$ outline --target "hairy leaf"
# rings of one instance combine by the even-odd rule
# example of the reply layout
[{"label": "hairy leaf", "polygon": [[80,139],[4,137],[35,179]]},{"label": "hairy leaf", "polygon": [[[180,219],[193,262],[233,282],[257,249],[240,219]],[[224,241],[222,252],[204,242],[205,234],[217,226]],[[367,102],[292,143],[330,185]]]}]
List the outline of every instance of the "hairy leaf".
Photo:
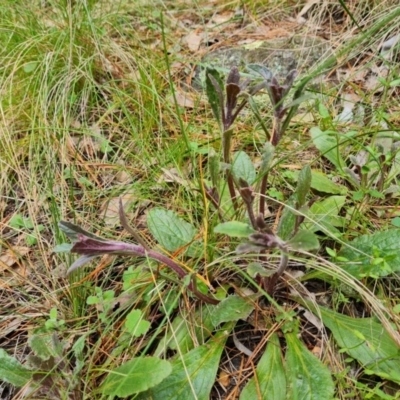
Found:
[{"label": "hairy leaf", "polygon": [[311,171],[310,165],[306,165],[300,172],[298,179],[296,193],[297,194],[298,208],[302,207],[306,202],[306,198],[310,190],[312,176]]},{"label": "hairy leaf", "polygon": [[[327,308],[319,307],[317,315],[321,317],[324,323],[331,331],[338,345],[348,354],[355,359],[367,370],[385,379],[400,383],[400,349],[384,328],[381,323],[372,318],[354,318],[337,313]],[[311,304],[311,310],[314,310]]]},{"label": "hairy leaf", "polygon": [[239,151],[234,154],[232,165],[232,172],[233,176],[237,179],[241,178],[244,180],[250,185],[255,182],[256,176],[256,171],[252,161],[248,154],[243,151]]},{"label": "hairy leaf", "polygon": [[254,306],[251,301],[247,300],[235,295],[231,295],[233,296],[229,296],[216,306],[211,316],[212,322],[214,326],[216,326],[224,322],[234,321],[238,321],[240,319],[246,319],[254,309]]},{"label": "hairy leaf", "polygon": [[0,349],[0,381],[7,382],[17,387],[21,387],[25,385],[29,382],[32,377],[33,373],[20,364],[18,360],[13,357],[9,356],[6,350]]},{"label": "hairy leaf", "polygon": [[[364,235],[359,237],[348,243],[349,247],[345,247],[340,251],[338,255],[347,259],[349,261],[341,267],[352,275],[358,278],[371,275],[380,276],[384,276],[391,272],[400,271],[400,229],[391,229],[383,232],[377,232],[371,235]],[[382,269],[380,264],[373,261],[380,257],[387,265],[389,269]]]},{"label": "hairy leaf", "polygon": [[313,233],[309,231],[304,230],[300,230],[288,243],[288,244],[292,249],[299,250],[308,251],[316,249],[320,248],[319,247],[319,242],[317,236]]},{"label": "hairy leaf", "polygon": [[290,332],[285,334],[288,348],[286,354],[286,362],[287,372],[286,376],[289,386],[289,394],[287,398],[295,400],[301,399],[302,400],[329,400],[333,398],[334,390],[334,385],[332,379],[330,370],[317,358],[310,352],[298,338],[296,332]]},{"label": "hairy leaf", "polygon": [[210,392],[216,378],[222,352],[224,348],[225,342],[234,324],[228,324],[206,344],[199,346],[190,351],[172,362],[172,373],[157,386],[139,396],[139,399],[166,400],[187,399],[208,400],[210,397]]},{"label": "hairy leaf", "polygon": [[150,327],[150,323],[147,321],[143,319],[143,314],[141,310],[133,310],[127,315],[126,319],[125,326],[128,332],[133,336],[138,337],[146,333]]},{"label": "hairy leaf", "polygon": [[206,84],[206,92],[208,99],[210,105],[215,118],[220,125],[222,124],[222,113],[224,101],[222,88],[223,84],[218,71],[214,68],[210,67],[206,67],[206,78],[205,82]]},{"label": "hairy leaf", "polygon": [[286,380],[284,367],[282,361],[282,357],[278,335],[275,332],[271,337],[266,350],[258,363],[256,371],[257,379],[253,378],[252,377],[243,390],[240,396],[240,400],[268,399],[269,400],[286,400]]},{"label": "hairy leaf", "polygon": [[163,381],[172,372],[171,364],[167,361],[154,357],[148,357],[144,358],[135,358],[127,362],[114,370],[110,371],[108,375],[100,389],[102,394],[114,396],[124,397],[145,391]]},{"label": "hairy leaf", "polygon": [[155,238],[160,244],[163,247],[168,251],[173,252],[190,243],[194,238],[197,232],[195,227],[178,216],[178,214],[172,211],[159,208],[155,208],[149,211],[147,221],[149,229]]},{"label": "hairy leaf", "polygon": [[[346,194],[348,190],[345,186],[335,183],[325,175],[322,171],[318,171],[312,170],[311,173],[312,178],[311,181],[311,188],[323,193],[336,194],[342,195]],[[300,175],[299,171],[288,171],[284,174],[293,180],[297,181]]]},{"label": "hairy leaf", "polygon": [[345,203],[346,197],[344,196],[331,196],[327,198],[320,201],[315,202],[310,208],[308,215],[312,222],[308,220],[304,225],[308,229],[314,232],[325,229],[333,234],[339,233],[334,227],[342,227],[344,223],[344,219],[338,215]]},{"label": "hairy leaf", "polygon": [[342,171],[345,163],[340,154],[339,144],[336,132],[322,131],[317,127],[313,127],[310,132],[314,144],[323,156],[327,158],[339,171]]},{"label": "hairy leaf", "polygon": [[218,224],[214,229],[214,233],[219,233],[227,235],[231,237],[247,237],[251,234],[256,232],[255,231],[249,224],[237,221],[228,221],[230,222],[226,222]]}]

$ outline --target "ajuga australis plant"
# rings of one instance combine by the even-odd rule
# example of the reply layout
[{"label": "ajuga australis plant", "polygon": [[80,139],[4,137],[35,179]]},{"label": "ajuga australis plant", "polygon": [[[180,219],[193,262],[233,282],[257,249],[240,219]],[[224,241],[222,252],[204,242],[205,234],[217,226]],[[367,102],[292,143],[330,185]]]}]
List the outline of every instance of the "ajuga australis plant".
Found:
[{"label": "ajuga australis plant", "polygon": [[[291,231],[283,240],[264,222],[265,202],[265,195],[268,179],[268,174],[274,155],[274,149],[282,138],[288,123],[285,119],[287,109],[284,104],[297,74],[296,70],[290,71],[282,86],[273,74],[265,66],[252,65],[251,69],[263,77],[261,82],[253,84],[250,79],[241,82],[241,77],[237,67],[232,68],[224,85],[216,69],[206,69],[206,90],[210,105],[221,130],[222,154],[222,163],[214,163],[210,156],[212,188],[203,183],[207,197],[218,211],[218,215],[223,219],[213,232],[235,237],[247,237],[248,241],[238,246],[236,250],[238,254],[253,252],[258,253],[260,260],[266,260],[268,250],[276,250],[280,252],[280,261],[275,273],[266,277],[261,274],[257,278],[268,294],[272,295],[277,281],[287,268],[290,250],[310,250],[318,247],[318,241],[313,233],[298,229],[303,220],[302,213],[307,209],[306,198],[310,188],[311,178],[311,170],[307,165],[300,174],[295,195],[296,199],[294,206],[295,212],[286,217],[291,221]],[[181,279],[186,281],[188,290],[206,303],[217,304],[218,300],[203,293],[197,289],[195,276],[190,276],[185,270],[169,257],[148,247],[134,229],[130,227],[120,203],[120,220],[123,227],[130,232],[138,243],[134,244],[104,239],[92,234],[69,222],[61,221],[59,225],[61,229],[73,242],[70,252],[82,255],[69,269],[69,273],[82,266],[97,256],[107,254],[138,257],[147,257],[165,265],[174,271]],[[257,171],[248,155],[242,151],[232,154],[231,139],[234,132],[233,125],[240,112],[254,95],[263,89],[267,90],[273,109],[272,135],[267,135],[261,166]],[[229,213],[230,222],[226,222],[227,215],[221,204],[220,174],[226,179],[234,213]],[[247,221],[237,221],[242,203],[246,212]],[[258,212],[254,208],[254,201],[257,195],[260,199]],[[244,164],[245,168],[237,168],[235,164]]]}]

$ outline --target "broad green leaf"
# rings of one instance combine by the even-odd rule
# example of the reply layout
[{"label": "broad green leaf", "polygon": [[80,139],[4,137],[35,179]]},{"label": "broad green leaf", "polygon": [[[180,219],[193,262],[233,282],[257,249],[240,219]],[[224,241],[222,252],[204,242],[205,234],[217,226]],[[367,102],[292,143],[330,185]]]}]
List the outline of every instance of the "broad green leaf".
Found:
[{"label": "broad green leaf", "polygon": [[293,400],[329,400],[333,398],[334,390],[334,385],[332,379],[330,370],[317,358],[310,352],[298,338],[296,332],[287,332],[285,336],[288,348],[286,354],[286,376],[289,387],[289,393],[287,398]]},{"label": "broad green leaf", "polygon": [[[381,324],[372,318],[354,318],[341,314],[335,312],[327,308],[319,307],[319,313],[315,313],[322,318],[324,325],[326,325],[332,333],[338,345],[348,354],[359,362],[364,368],[381,377],[395,382],[400,383],[400,349]],[[314,310],[311,304],[310,309]]]},{"label": "broad green leaf", "polygon": [[252,377],[243,390],[240,396],[240,400],[253,400],[257,399],[274,400],[286,400],[286,380],[284,367],[282,361],[282,357],[278,335],[275,332],[271,337],[266,350],[258,363],[256,371],[257,379],[253,378]]},{"label": "broad green leaf", "polygon": [[[400,271],[400,229],[391,229],[389,230],[375,233],[371,235],[366,235],[360,236],[349,243],[350,247],[345,247],[340,251],[338,255],[350,261],[341,267],[355,277],[360,278],[364,276],[384,276],[391,272]],[[380,265],[373,261],[377,258],[383,259],[389,268],[382,269]]]},{"label": "broad green leaf", "polygon": [[315,202],[310,208],[308,215],[312,222],[308,218],[304,225],[305,228],[314,232],[321,230],[323,228],[330,232],[334,234],[338,232],[334,227],[343,227],[345,220],[338,215],[345,203],[346,197],[344,196],[331,196],[327,198],[320,201]]},{"label": "broad green leaf", "polygon": [[300,172],[298,176],[297,187],[296,191],[298,206],[298,208],[302,207],[306,202],[306,198],[310,190],[312,176],[311,172],[311,168],[307,164]]},{"label": "broad green leaf", "polygon": [[237,179],[241,178],[245,180],[249,185],[253,184],[256,178],[256,172],[255,168],[251,159],[247,153],[243,151],[239,151],[234,154],[232,165],[232,172],[233,176]]},{"label": "broad green leaf", "polygon": [[45,334],[37,334],[33,335],[29,338],[28,343],[31,348],[37,356],[39,356],[42,360],[47,361],[51,356],[56,357],[62,355],[62,346],[57,337],[56,334],[51,334],[47,333]]},{"label": "broad green leaf", "polygon": [[165,379],[171,373],[172,369],[171,364],[167,361],[154,357],[148,357],[144,358],[135,358],[127,362],[114,370],[110,371],[108,375],[100,389],[102,394],[114,396],[124,397],[139,393],[157,385]]},{"label": "broad green leaf", "polygon": [[345,165],[345,163],[340,154],[339,146],[339,142],[337,138],[337,132],[327,131],[322,131],[317,127],[313,127],[310,131],[312,139],[314,144],[323,156],[327,158],[340,172]]},{"label": "broad green leaf", "polygon": [[216,378],[222,352],[227,338],[234,325],[235,324],[231,323],[218,332],[208,343],[197,347],[172,362],[172,373],[157,386],[139,396],[139,399],[166,400],[186,399],[209,400],[211,390]]},{"label": "broad green leaf", "polygon": [[127,316],[126,320],[125,325],[126,328],[129,333],[136,337],[138,337],[146,333],[150,327],[150,323],[147,321],[143,319],[143,314],[141,310],[132,310]]},{"label": "broad green leaf", "polygon": [[214,229],[214,233],[219,233],[227,235],[231,237],[243,237],[247,238],[250,234],[255,233],[255,231],[249,224],[237,221],[228,221],[230,222],[226,222],[218,224]]},{"label": "broad green leaf", "polygon": [[216,326],[224,322],[234,321],[238,321],[240,319],[247,319],[247,318],[253,310],[254,306],[251,301],[245,299],[236,295],[233,295],[226,298],[216,306],[211,316],[213,325]]},{"label": "broad green leaf", "polygon": [[147,219],[148,227],[152,234],[162,247],[168,251],[173,252],[190,243],[194,238],[197,232],[197,230],[189,223],[180,218],[176,212],[159,208],[155,208],[149,211]]},{"label": "broad green leaf", "polygon": [[319,247],[319,242],[317,236],[313,233],[309,231],[304,230],[300,230],[288,243],[288,244],[292,249],[299,250],[308,251],[316,249],[320,248]]},{"label": "broad green leaf", "polygon": [[[343,195],[347,193],[348,191],[347,187],[333,182],[321,171],[312,170],[311,173],[312,178],[311,181],[311,188],[323,193]],[[300,172],[298,171],[286,171],[285,175],[296,181],[298,180]]]},{"label": "broad green leaf", "polygon": [[29,382],[32,377],[33,373],[20,364],[18,360],[13,357],[9,356],[6,350],[0,349],[0,380],[11,384],[17,387],[21,387],[25,385]]}]

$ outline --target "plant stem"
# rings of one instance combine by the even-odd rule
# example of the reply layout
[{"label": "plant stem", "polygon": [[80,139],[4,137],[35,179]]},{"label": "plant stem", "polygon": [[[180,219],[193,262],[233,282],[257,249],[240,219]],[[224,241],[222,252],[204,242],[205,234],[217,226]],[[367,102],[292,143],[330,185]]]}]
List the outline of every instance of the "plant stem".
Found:
[{"label": "plant stem", "polygon": [[289,259],[289,257],[287,253],[283,251],[281,251],[281,258],[280,263],[276,272],[271,277],[267,278],[264,284],[265,290],[266,290],[268,294],[272,296],[275,288],[276,283],[280,277],[284,272],[286,269],[288,265]]},{"label": "plant stem", "polygon": [[[230,154],[231,144],[232,130],[229,129],[223,132],[223,153],[224,161],[226,164],[230,164]],[[235,212],[237,209],[237,202],[236,195],[233,178],[230,170],[226,174],[228,186],[233,205]]]},{"label": "plant stem", "polygon": [[266,172],[262,178],[260,190],[259,209],[259,213],[263,215],[264,217],[265,213],[265,201],[266,203],[265,195],[267,186],[268,178],[268,172]]}]

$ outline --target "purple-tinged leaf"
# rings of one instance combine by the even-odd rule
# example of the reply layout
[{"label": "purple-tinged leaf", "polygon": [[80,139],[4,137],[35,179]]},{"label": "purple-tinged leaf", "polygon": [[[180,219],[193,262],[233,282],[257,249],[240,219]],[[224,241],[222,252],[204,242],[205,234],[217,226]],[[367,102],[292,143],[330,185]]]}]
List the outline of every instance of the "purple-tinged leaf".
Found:
[{"label": "purple-tinged leaf", "polygon": [[229,118],[228,116],[231,116],[237,104],[237,102],[238,96],[241,90],[239,86],[239,85],[231,83],[226,85],[226,94],[227,98],[226,103],[227,115],[227,119]]},{"label": "purple-tinged leaf", "polygon": [[264,80],[269,81],[272,79],[273,75],[271,71],[266,67],[262,65],[258,64],[250,64],[245,67],[249,70],[252,71],[253,71],[261,75]]},{"label": "purple-tinged leaf", "polygon": [[73,241],[77,241],[78,239],[77,235],[80,234],[84,235],[90,238],[101,240],[103,240],[102,238],[91,233],[83,229],[79,226],[69,222],[65,221],[59,221],[58,225],[62,232],[64,232],[68,238],[69,238]]},{"label": "purple-tinged leaf", "polygon": [[232,84],[234,84],[239,85],[240,79],[240,74],[238,68],[235,66],[234,65],[231,69],[229,74],[227,78],[227,85]]},{"label": "purple-tinged leaf", "polygon": [[90,256],[84,255],[76,260],[70,267],[67,271],[67,275],[68,275],[77,269],[81,267],[89,262],[93,259],[97,257],[95,256]]}]

